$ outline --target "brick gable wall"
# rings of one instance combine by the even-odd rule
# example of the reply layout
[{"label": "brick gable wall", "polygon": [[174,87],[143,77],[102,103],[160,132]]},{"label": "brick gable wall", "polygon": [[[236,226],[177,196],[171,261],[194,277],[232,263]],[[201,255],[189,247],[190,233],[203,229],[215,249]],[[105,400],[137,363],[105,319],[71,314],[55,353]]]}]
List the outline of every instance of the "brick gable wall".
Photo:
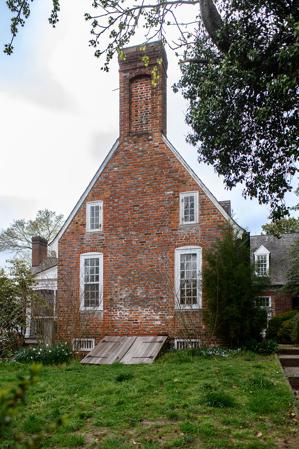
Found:
[{"label": "brick gable wall", "polygon": [[[167,146],[160,131],[166,128],[165,67],[160,66],[161,74],[157,88],[148,83],[150,67],[146,69],[137,65],[136,70],[126,68],[120,74],[121,83],[126,84],[126,91],[120,93],[121,125],[119,146],[59,241],[58,290],[58,339],[65,340],[82,337],[93,337],[98,340],[104,335],[168,335],[172,337],[200,337],[204,343],[209,337],[202,320],[202,310],[192,311],[174,311],[174,256],[176,248],[184,246],[200,246],[203,250],[203,265],[206,249],[220,236],[226,220]],[[80,254],[89,252],[102,252],[104,261],[104,311],[80,312]],[[199,191],[199,223],[194,225],[179,225],[179,193],[189,191]],[[86,202],[103,200],[103,232],[86,232]],[[134,64],[128,56],[127,65]],[[203,293],[203,307],[205,300]]]}]

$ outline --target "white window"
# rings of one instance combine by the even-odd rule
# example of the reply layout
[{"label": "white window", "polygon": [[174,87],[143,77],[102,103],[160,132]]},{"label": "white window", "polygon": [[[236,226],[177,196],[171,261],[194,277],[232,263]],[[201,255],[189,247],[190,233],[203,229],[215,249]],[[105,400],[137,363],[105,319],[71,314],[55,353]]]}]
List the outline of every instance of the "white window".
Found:
[{"label": "white window", "polygon": [[103,202],[101,201],[93,201],[95,202],[91,202],[87,203],[86,210],[86,227],[87,231],[102,231],[103,229]]},{"label": "white window", "polygon": [[83,351],[81,352],[91,351],[95,346],[95,339],[93,338],[83,338],[81,339],[73,339],[72,344],[73,350],[76,351]]},{"label": "white window", "polygon": [[183,192],[185,193],[180,193],[180,223],[183,224],[191,224],[198,223],[198,192]]},{"label": "white window", "polygon": [[255,251],[254,255],[256,271],[257,276],[268,276],[269,274],[269,260],[270,252],[262,245]]},{"label": "white window", "polygon": [[100,253],[88,253],[80,255],[80,297],[81,295],[80,308],[82,310],[103,310],[103,255]]},{"label": "white window", "polygon": [[201,307],[201,278],[202,256],[202,252],[200,247],[183,247],[175,250],[175,305],[176,309],[195,309]]},{"label": "white window", "polygon": [[267,314],[267,321],[269,321],[272,317],[272,300],[271,296],[260,296],[255,299],[255,301],[256,305],[261,308],[266,310]]}]

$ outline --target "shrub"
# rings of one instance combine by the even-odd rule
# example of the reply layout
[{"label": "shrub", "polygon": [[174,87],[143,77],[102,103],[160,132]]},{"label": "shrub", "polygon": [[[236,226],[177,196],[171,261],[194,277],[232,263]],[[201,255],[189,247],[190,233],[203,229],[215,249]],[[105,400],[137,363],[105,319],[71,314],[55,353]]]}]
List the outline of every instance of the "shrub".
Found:
[{"label": "shrub", "polygon": [[72,351],[68,344],[64,343],[59,343],[53,346],[47,346],[49,345],[27,348],[22,349],[15,354],[15,360],[22,363],[26,363],[39,362],[45,364],[56,364],[68,362],[73,357]]},{"label": "shrub", "polygon": [[270,320],[268,324],[267,333],[266,335],[268,339],[272,339],[276,340],[280,342],[278,334],[283,323],[284,322],[291,319],[292,318],[297,314],[297,311],[293,310],[289,310],[291,311],[284,312],[277,315]]},{"label": "shrub", "polygon": [[246,347],[246,349],[247,349],[261,355],[269,355],[276,352],[278,348],[278,344],[275,340],[267,339],[260,342],[254,341],[250,342]]},{"label": "shrub", "polygon": [[294,343],[299,343],[299,313],[297,313],[291,320],[292,324],[291,337],[291,342]]},{"label": "shrub", "polygon": [[222,238],[215,242],[205,255],[207,263],[204,271],[203,284],[207,301],[207,307],[204,313],[205,320],[209,326],[211,333],[223,341],[228,347],[239,347],[244,345],[252,338],[258,340],[261,336],[261,332],[266,326],[266,312],[255,305],[254,297],[266,286],[267,282],[265,278],[259,278],[254,275],[254,269],[250,261],[250,250],[248,236],[244,234],[242,238],[230,227],[224,230]]},{"label": "shrub", "polygon": [[293,326],[292,324],[292,320],[287,320],[283,321],[277,333],[277,338],[280,344],[281,343],[287,344],[291,343],[291,335]]}]

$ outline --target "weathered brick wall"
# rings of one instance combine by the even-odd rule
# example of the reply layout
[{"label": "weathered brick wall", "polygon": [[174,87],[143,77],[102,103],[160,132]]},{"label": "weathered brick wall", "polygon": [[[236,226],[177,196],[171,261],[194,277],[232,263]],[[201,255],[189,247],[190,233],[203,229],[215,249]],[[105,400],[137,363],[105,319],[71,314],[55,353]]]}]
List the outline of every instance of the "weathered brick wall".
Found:
[{"label": "weathered brick wall", "polygon": [[259,295],[262,296],[267,296],[271,297],[272,307],[272,316],[275,316],[280,313],[285,312],[292,309],[292,300],[293,296],[290,294],[282,291],[280,286],[275,287],[271,287],[265,291],[264,291]]},{"label": "weathered brick wall", "polygon": [[272,290],[272,300],[273,314],[274,316],[280,313],[285,312],[292,309],[292,295],[288,293],[279,292],[274,290],[273,292]]},{"label": "weathered brick wall", "polygon": [[[131,116],[136,117],[134,126],[130,128],[130,100],[141,93],[130,94],[130,79],[134,79],[137,75],[150,73],[151,68],[137,65],[136,70],[129,56],[127,61],[122,63],[120,73],[121,85],[120,144],[116,151],[59,242],[58,291],[58,338],[66,340],[85,336],[99,338],[106,334],[115,335],[151,335],[164,334],[169,336],[186,338],[186,333],[207,342],[208,334],[202,322],[202,311],[174,311],[174,259],[175,249],[182,246],[200,246],[203,250],[203,263],[206,249],[221,235],[226,220],[163,141],[161,131],[166,129],[165,74],[165,64],[160,66],[161,74],[156,89],[140,78],[142,85],[138,85],[138,89],[151,89],[151,116],[144,126],[150,126],[150,132],[142,130],[143,122],[138,117],[144,113],[144,106]],[[104,260],[104,311],[93,313],[79,312],[80,254],[93,251],[102,252]],[[194,225],[179,225],[179,193],[188,191],[199,191],[199,223]],[[103,200],[103,232],[86,233],[86,201]],[[138,108],[138,102],[134,102],[134,108]],[[205,301],[203,293],[203,306]]]}]

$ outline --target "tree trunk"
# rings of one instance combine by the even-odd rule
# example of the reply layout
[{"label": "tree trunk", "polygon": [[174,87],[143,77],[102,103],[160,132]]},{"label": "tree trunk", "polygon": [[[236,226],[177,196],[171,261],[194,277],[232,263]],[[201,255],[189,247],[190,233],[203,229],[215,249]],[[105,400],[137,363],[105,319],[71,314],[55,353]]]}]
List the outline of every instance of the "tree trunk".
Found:
[{"label": "tree trunk", "polygon": [[217,9],[213,1],[214,0],[200,0],[200,11],[203,23],[212,41],[217,47],[221,52],[226,53],[228,52],[230,45],[229,39],[227,37],[223,37],[220,39],[218,34],[223,25],[223,21],[220,14]]}]

